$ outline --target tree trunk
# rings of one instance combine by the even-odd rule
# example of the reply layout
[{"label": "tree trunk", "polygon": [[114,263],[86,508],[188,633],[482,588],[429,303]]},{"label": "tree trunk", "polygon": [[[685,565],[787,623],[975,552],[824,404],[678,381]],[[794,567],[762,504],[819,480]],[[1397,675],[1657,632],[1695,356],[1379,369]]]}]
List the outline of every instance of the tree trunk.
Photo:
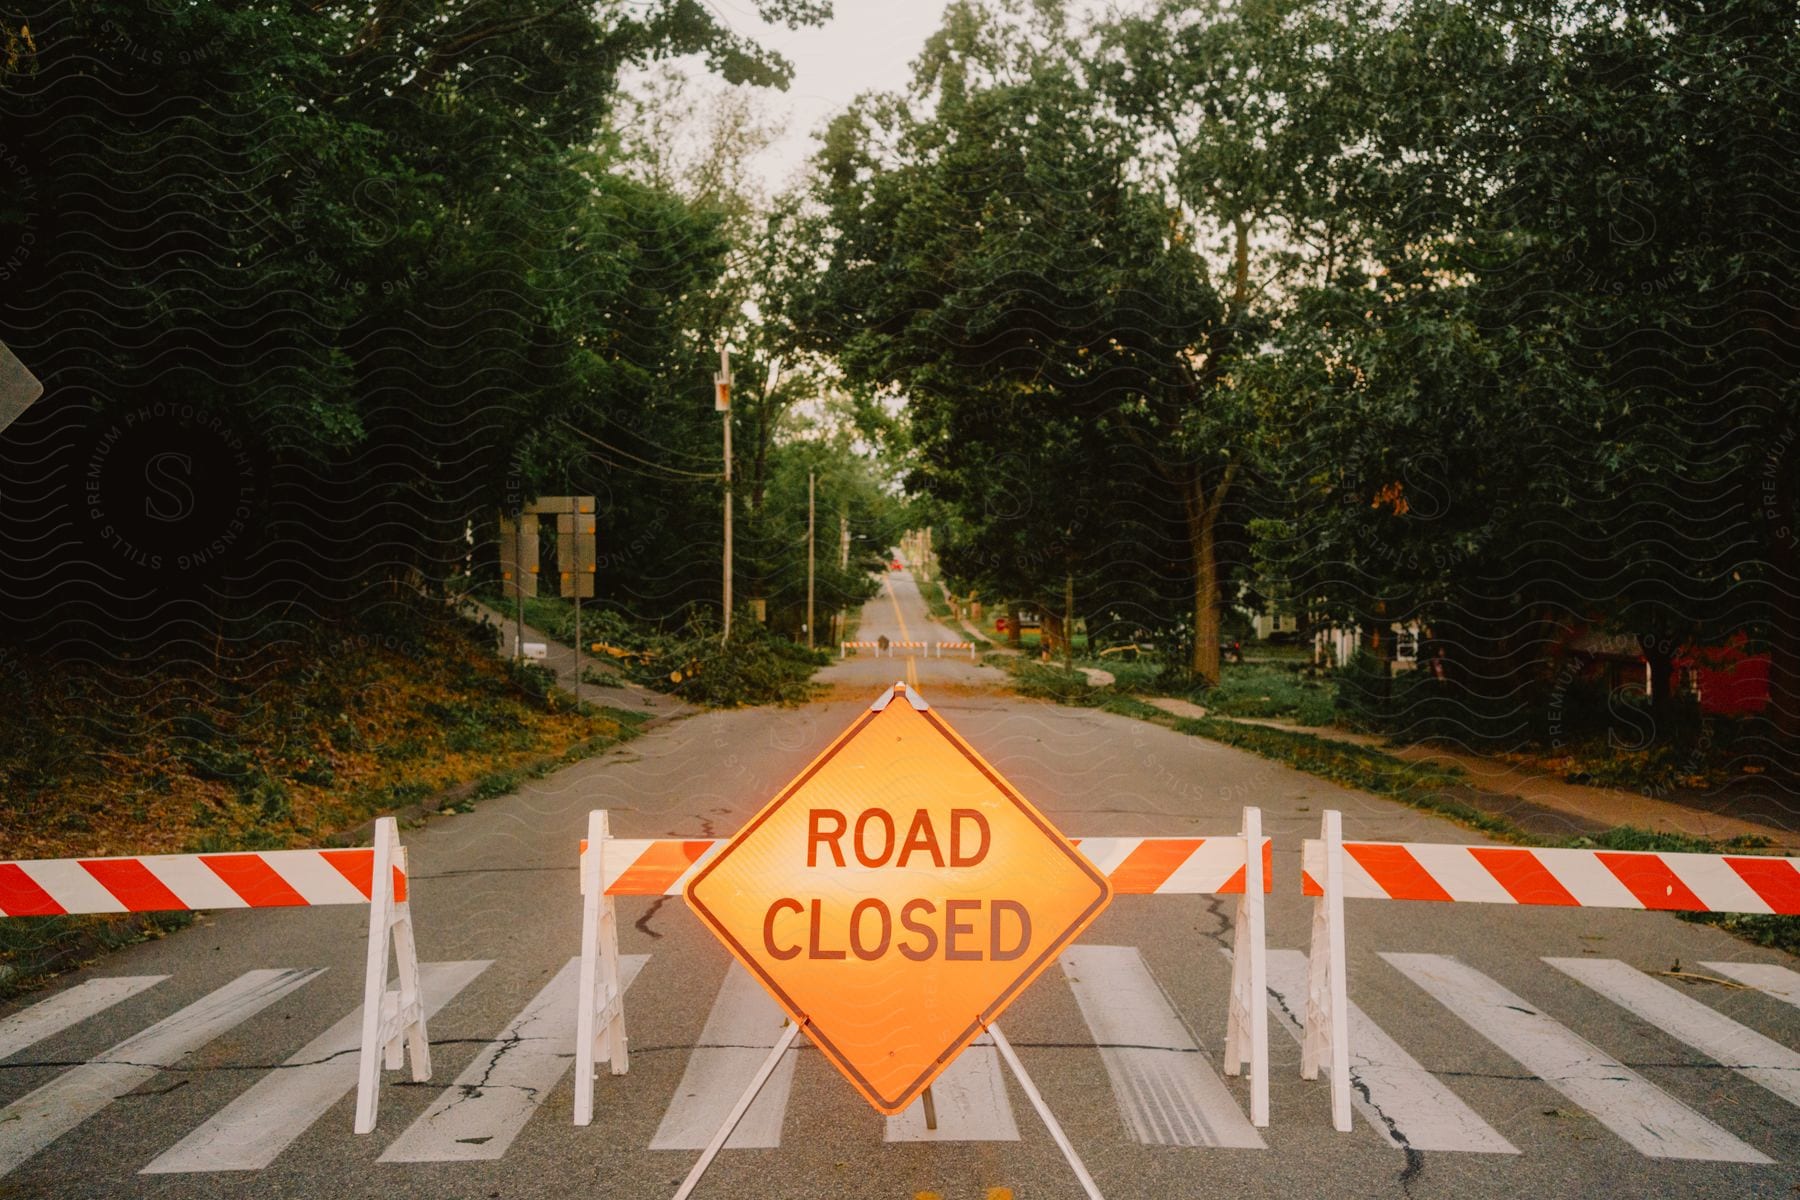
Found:
[{"label": "tree trunk", "polygon": [[1072,643],[1075,622],[1074,609],[1074,582],[1072,572],[1065,575],[1064,604],[1062,619],[1064,636],[1063,655],[1065,665],[1072,666]]},{"label": "tree trunk", "polygon": [[1216,524],[1236,471],[1235,461],[1228,465],[1218,486],[1208,495],[1198,469],[1186,483],[1184,505],[1194,577],[1193,641],[1190,664],[1191,673],[1210,687],[1220,682],[1220,650],[1221,602],[1216,542]]},{"label": "tree trunk", "polygon": [[1021,625],[1022,607],[1019,601],[1014,600],[1007,603],[1008,620],[1007,625],[1007,638],[1009,646],[1016,650],[1022,650],[1022,632]]},{"label": "tree trunk", "polygon": [[1195,564],[1195,606],[1191,672],[1210,687],[1219,684],[1221,675],[1219,595],[1213,520],[1205,520],[1197,531],[1191,531]]}]

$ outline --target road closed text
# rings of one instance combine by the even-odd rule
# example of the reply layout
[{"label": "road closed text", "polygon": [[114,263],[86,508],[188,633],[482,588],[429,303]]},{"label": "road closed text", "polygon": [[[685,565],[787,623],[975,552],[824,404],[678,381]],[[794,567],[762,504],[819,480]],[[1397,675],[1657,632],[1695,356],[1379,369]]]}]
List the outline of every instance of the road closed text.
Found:
[{"label": "road closed text", "polygon": [[[916,897],[890,900],[871,897],[860,900],[847,912],[828,910],[823,900],[788,897],[777,898],[767,909],[762,925],[764,949],[772,959],[842,960],[851,957],[871,962],[895,954],[915,962],[937,959],[950,962],[1011,961],[1024,955],[1032,940],[1031,918],[1024,904],[1010,899]],[[988,820],[976,809],[952,808],[940,829],[929,810],[919,809],[907,820],[875,807],[854,816],[829,808],[809,810],[805,865],[813,869],[896,869],[918,873],[978,866],[992,847]]]}]

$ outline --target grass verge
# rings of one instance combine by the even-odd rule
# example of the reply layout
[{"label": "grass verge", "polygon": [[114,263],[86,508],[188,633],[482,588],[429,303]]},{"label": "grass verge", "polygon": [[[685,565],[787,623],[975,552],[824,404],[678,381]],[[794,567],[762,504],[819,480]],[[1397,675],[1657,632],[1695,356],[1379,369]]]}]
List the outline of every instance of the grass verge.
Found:
[{"label": "grass verge", "polygon": [[[1451,820],[1496,839],[1527,846],[1691,853],[1778,854],[1770,839],[1748,836],[1721,841],[1619,826],[1599,834],[1572,838],[1546,838],[1527,832],[1509,820],[1456,799],[1455,792],[1471,787],[1460,771],[1402,760],[1372,748],[1351,745],[1310,734],[1211,718],[1181,718],[1130,695],[1104,695],[1105,689],[1092,689],[1087,703],[1106,711],[1155,723],[1187,735],[1203,737],[1255,753],[1315,776],[1387,798]],[[1800,917],[1762,914],[1677,913],[1685,921],[1716,926],[1762,946],[1800,955]],[[1027,678],[1025,686],[1042,688],[1045,681]],[[1049,696],[1020,687],[1022,694]]]},{"label": "grass verge", "polygon": [[[493,654],[492,633],[432,606],[393,604],[340,624],[292,624],[222,641],[217,658],[157,648],[97,646],[88,658],[73,661],[22,650],[9,657],[19,694],[0,736],[0,859],[43,859],[278,849],[333,845],[377,815],[467,807],[632,736],[643,715],[574,705],[538,667],[517,668]],[[0,993],[16,992],[113,947],[161,935],[192,920],[186,912],[147,916],[0,919]]]},{"label": "grass verge", "polygon": [[938,623],[963,633],[966,639],[973,643],[978,653],[992,649],[993,643],[959,619],[945,597],[939,580],[927,583],[921,583],[919,589],[930,614]]}]

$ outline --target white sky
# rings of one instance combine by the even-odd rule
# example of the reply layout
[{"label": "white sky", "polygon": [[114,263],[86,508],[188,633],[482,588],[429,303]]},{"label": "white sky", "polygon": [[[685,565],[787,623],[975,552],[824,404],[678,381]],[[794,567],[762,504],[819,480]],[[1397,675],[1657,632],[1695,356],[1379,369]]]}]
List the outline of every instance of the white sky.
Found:
[{"label": "white sky", "polygon": [[910,64],[940,22],[947,0],[834,0],[834,17],[823,26],[792,30],[763,23],[750,0],[706,0],[709,6],[729,27],[785,55],[796,67],[788,92],[764,91],[771,113],[787,119],[786,133],[759,158],[760,172],[770,195],[780,191],[817,147],[812,135],[862,91],[898,89],[910,78]]}]

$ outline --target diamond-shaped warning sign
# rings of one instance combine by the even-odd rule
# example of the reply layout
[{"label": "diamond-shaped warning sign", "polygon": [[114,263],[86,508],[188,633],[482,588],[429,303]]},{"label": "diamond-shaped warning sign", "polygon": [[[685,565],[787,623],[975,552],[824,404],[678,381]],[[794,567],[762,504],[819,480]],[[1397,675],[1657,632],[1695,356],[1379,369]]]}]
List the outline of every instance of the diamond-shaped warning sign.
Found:
[{"label": "diamond-shaped warning sign", "polygon": [[897,684],[753,818],[688,884],[685,893],[691,907],[878,1111],[898,1114],[1103,910],[1112,897],[1108,879],[916,695]]}]

